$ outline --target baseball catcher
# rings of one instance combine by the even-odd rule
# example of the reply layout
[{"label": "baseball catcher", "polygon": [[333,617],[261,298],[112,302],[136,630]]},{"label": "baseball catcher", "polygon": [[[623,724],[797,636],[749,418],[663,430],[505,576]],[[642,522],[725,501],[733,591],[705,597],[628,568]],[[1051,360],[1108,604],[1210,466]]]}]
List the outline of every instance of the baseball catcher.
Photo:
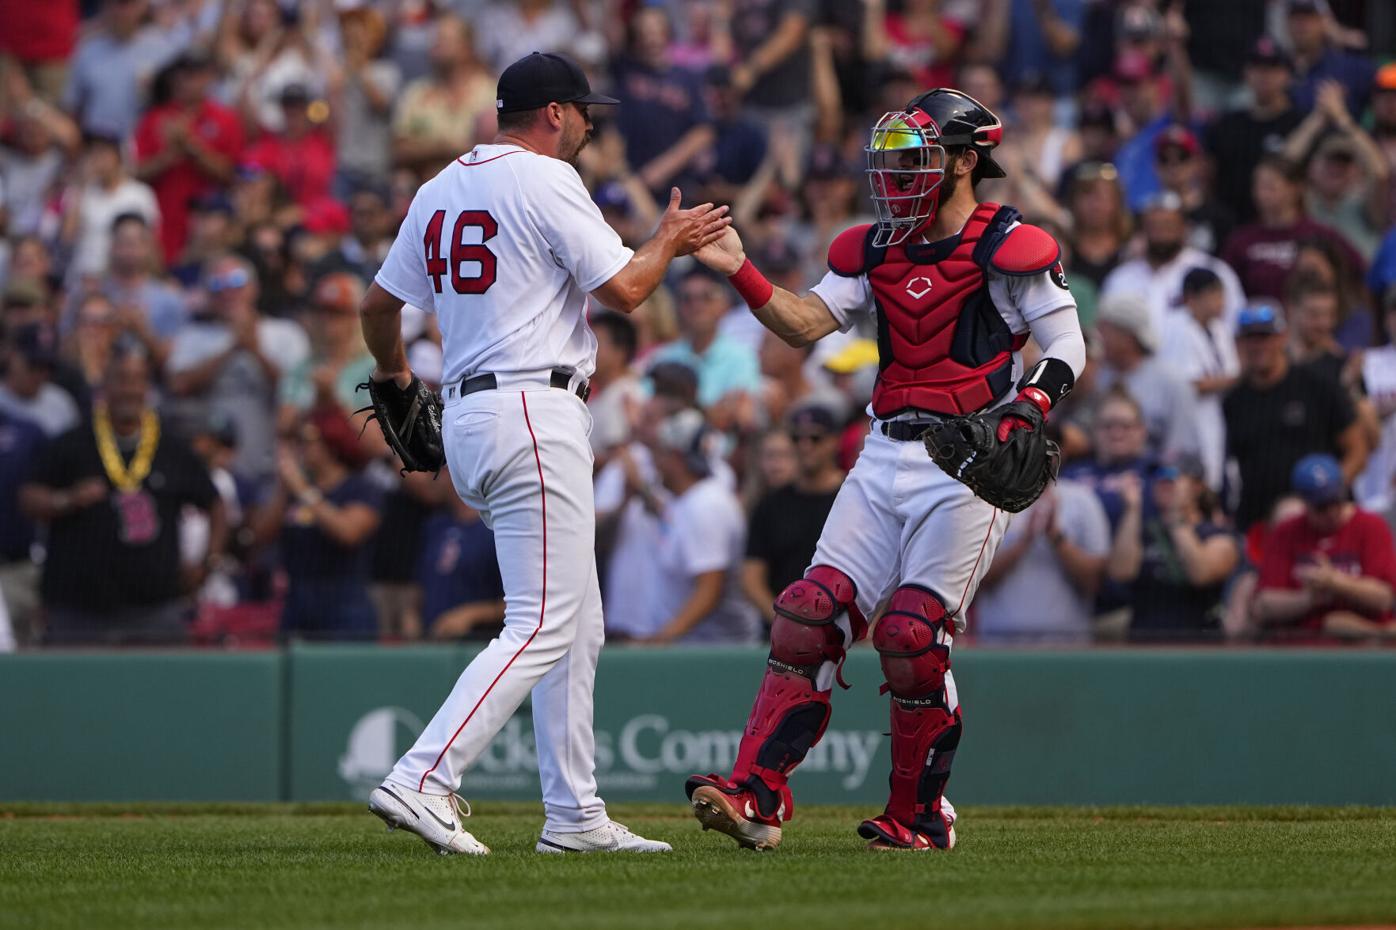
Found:
[{"label": "baseball catcher", "polygon": [[[869,412],[874,417],[864,450],[839,492],[806,575],[777,595],[770,654],[732,772],[692,776],[685,786],[698,821],[753,849],[775,848],[794,809],[789,778],[828,726],[832,691],[847,648],[871,633],[890,697],[892,769],[887,807],[857,828],[873,849],[948,850],[956,844],[955,811],[943,795],[961,737],[961,714],[950,663],[953,638],[1013,514],[1031,504],[1055,476],[1058,452],[1043,434],[1045,419],[1070,390],[1085,361],[1084,341],[1055,240],[1007,206],[976,199],[978,182],[1005,175],[992,156],[1004,130],[995,114],[959,90],[940,88],[923,94],[876,122],[865,152],[877,223],[846,229],[829,247],[829,274],[803,297],[773,286],[747,258],[735,229],[697,253],[699,260],[727,274],[758,320],[792,346],[806,345],[871,314],[876,324],[881,366]],[[1042,350],[1041,360],[1024,375],[1019,352],[1031,336]]]}]

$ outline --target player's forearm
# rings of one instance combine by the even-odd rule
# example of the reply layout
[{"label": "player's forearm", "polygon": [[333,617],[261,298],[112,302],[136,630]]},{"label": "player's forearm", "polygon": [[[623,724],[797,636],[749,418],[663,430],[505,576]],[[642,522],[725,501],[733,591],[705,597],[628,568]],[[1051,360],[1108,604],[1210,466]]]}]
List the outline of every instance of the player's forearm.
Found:
[{"label": "player's forearm", "polygon": [[782,288],[775,287],[770,301],[760,307],[753,307],[751,311],[760,322],[790,346],[798,348],[817,341],[838,329],[837,322],[819,297],[812,293],[801,297]]},{"label": "player's forearm", "polygon": [[375,282],[370,285],[360,308],[361,325],[366,346],[376,361],[378,372],[383,375],[405,375],[409,369],[407,358],[401,335],[401,316],[402,302]]},{"label": "player's forearm", "polygon": [[605,285],[604,303],[608,308],[629,314],[648,298],[663,280],[669,265],[677,253],[677,244],[662,231],[644,243],[635,252],[629,263]]}]

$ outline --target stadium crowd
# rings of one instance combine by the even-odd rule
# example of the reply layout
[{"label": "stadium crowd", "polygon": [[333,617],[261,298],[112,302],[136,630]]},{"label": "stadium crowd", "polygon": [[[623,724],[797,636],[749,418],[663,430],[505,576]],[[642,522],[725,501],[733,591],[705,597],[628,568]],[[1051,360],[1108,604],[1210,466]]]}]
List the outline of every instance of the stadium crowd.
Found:
[{"label": "stadium crowd", "polygon": [[[371,365],[356,310],[420,181],[494,132],[495,75],[534,49],[569,53],[622,105],[602,114],[580,170],[603,214],[631,244],[648,235],[673,184],[688,202],[729,202],[750,252],[772,281],[801,292],[820,278],[832,236],[870,217],[862,164],[868,126],[929,86],[958,85],[1003,117],[1005,180],[984,182],[979,196],[1012,204],[1057,236],[1093,354],[1086,374],[1053,424],[1066,456],[1060,481],[1014,522],[981,588],[968,631],[980,643],[1395,641],[1396,512],[1396,62],[1396,15],[1380,0],[226,0],[0,1],[0,650],[49,644],[258,643],[285,637],[402,640],[490,637],[504,614],[491,533],[440,477],[400,474],[358,409]],[[772,595],[802,573],[843,475],[859,452],[877,360],[877,333],[856,331],[796,350],[760,329],[725,280],[690,262],[632,316],[592,306],[599,351],[591,395],[599,554],[611,642],[756,642],[770,618]],[[403,325],[413,370],[439,381],[440,341],[431,315],[408,308]]]}]

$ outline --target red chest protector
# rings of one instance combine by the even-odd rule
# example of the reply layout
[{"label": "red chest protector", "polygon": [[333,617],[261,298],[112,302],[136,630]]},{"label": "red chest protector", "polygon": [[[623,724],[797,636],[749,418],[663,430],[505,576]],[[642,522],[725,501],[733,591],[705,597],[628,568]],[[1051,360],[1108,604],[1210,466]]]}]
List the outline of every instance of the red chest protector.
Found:
[{"label": "red chest protector", "polygon": [[866,224],[843,231],[830,247],[829,266],[837,274],[848,277],[867,275],[872,289],[877,318],[880,371],[871,403],[877,416],[884,419],[911,408],[958,416],[988,407],[1012,387],[1013,353],[1027,341],[1027,333],[1014,335],[990,298],[987,272],[1013,276],[1031,276],[1055,268],[1061,251],[1053,237],[1037,227],[1024,224],[1008,229],[1021,216],[1015,208],[987,202],[979,204],[958,236],[932,243],[907,243],[879,248],[871,246],[874,227]]}]

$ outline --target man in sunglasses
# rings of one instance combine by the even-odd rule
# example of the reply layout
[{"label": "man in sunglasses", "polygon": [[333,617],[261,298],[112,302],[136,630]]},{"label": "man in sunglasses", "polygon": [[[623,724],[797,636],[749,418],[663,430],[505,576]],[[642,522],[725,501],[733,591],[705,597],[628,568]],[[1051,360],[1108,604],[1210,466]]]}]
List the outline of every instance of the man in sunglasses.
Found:
[{"label": "man in sunglasses", "polygon": [[[807,571],[774,599],[770,658],[730,776],[694,775],[685,786],[699,821],[754,849],[775,848],[794,805],[787,779],[824,733],[844,651],[869,634],[869,620],[882,615],[871,635],[890,692],[892,769],[887,809],[857,828],[873,849],[920,850],[953,848],[955,813],[943,796],[962,728],[950,659],[951,644],[1007,526],[1008,515],[928,457],[924,440],[960,429],[988,439],[985,460],[1041,438],[1045,415],[1069,392],[1084,363],[1084,341],[1055,240],[1043,230],[1020,222],[1018,210],[977,200],[977,182],[1005,175],[992,156],[1004,130],[992,111],[961,91],[939,87],[876,122],[865,152],[877,223],[845,229],[829,248],[830,273],[803,297],[772,284],[751,264],[734,229],[696,256],[727,276],[760,322],[794,347],[808,344],[873,315],[879,330],[880,369],[869,411],[875,419],[863,450],[836,498]],[[1042,348],[1042,358],[1024,377],[1018,352],[1031,336]]]}]

